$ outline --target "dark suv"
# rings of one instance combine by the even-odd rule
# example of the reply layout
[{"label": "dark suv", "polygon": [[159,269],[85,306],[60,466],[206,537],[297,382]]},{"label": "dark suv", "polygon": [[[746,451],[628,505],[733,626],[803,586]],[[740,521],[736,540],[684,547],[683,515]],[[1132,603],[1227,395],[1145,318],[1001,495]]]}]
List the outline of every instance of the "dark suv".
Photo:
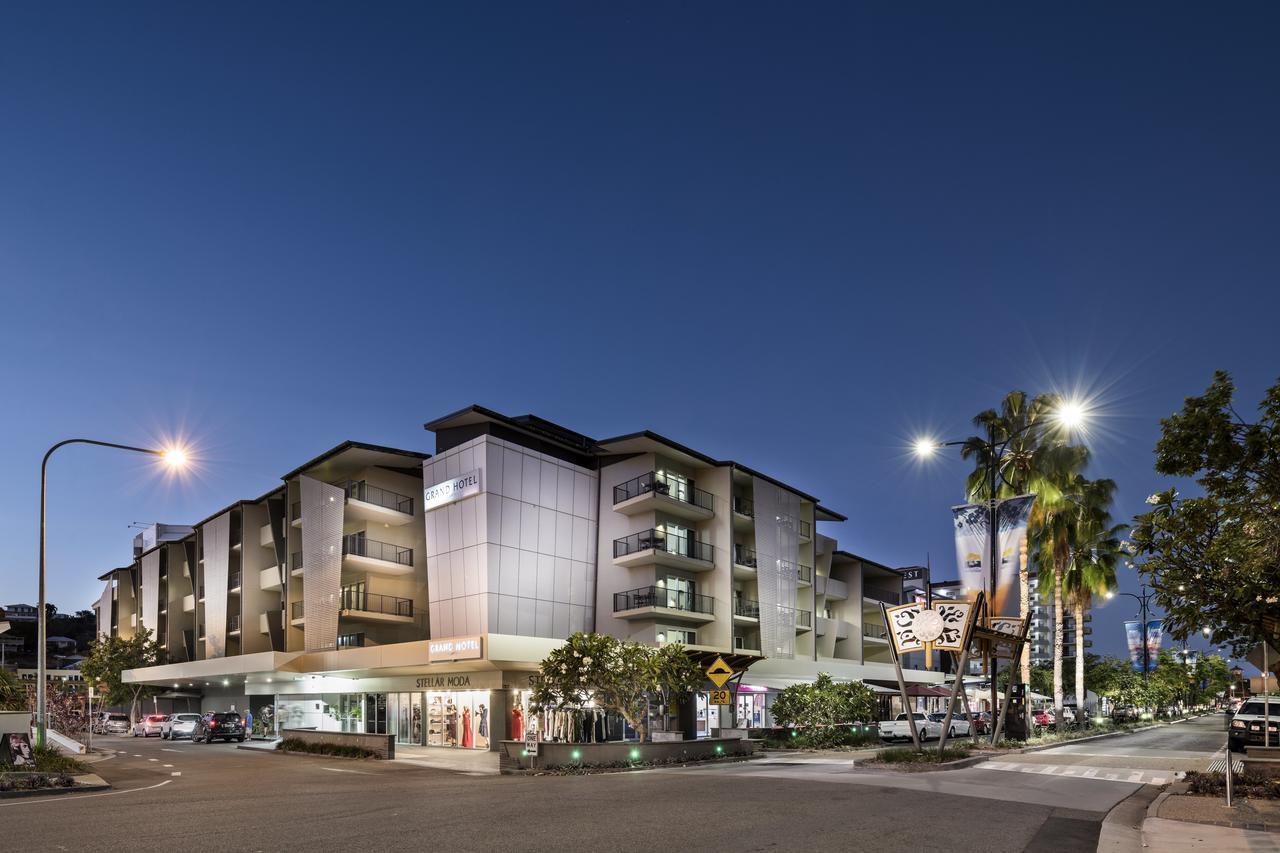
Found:
[{"label": "dark suv", "polygon": [[244,742],[246,738],[246,732],[243,720],[237,712],[213,712],[204,714],[195,724],[191,735],[192,743],[209,743],[218,737],[226,741],[235,740],[239,742]]}]

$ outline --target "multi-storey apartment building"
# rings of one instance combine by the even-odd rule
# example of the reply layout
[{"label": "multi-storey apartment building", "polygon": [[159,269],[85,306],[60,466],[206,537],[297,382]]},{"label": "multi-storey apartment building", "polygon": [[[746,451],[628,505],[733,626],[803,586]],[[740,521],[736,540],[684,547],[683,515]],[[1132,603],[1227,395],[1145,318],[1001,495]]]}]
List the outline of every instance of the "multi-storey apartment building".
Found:
[{"label": "multi-storey apartment building", "polygon": [[[347,442],[284,475],[280,485],[256,499],[238,502],[187,528],[156,528],[129,566],[111,570],[97,608],[101,632],[126,636],[142,627],[152,630],[166,651],[166,662],[126,677],[200,696],[204,708],[269,708],[273,724],[389,732],[405,743],[496,748],[497,740],[518,734],[527,707],[530,679],[546,654],[574,631],[594,630],[645,643],[680,643],[700,653],[733,655],[750,668],[731,719],[701,697],[687,722],[701,735],[718,728],[767,725],[769,699],[782,687],[826,671],[838,678],[895,683],[879,602],[898,603],[902,581],[894,570],[842,550],[815,525],[846,520],[815,497],[739,463],[716,459],[648,431],[598,440],[533,416],[510,417],[475,405],[425,425],[435,436],[435,455]],[[911,680],[937,681],[936,673],[910,672]]]}]

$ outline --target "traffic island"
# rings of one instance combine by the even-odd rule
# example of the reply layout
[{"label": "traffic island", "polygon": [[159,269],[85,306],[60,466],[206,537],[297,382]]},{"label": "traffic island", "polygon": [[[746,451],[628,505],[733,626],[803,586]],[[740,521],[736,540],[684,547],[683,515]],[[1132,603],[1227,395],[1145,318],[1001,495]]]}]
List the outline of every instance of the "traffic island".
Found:
[{"label": "traffic island", "polygon": [[989,756],[984,754],[972,755],[970,746],[966,745],[946,748],[945,753],[940,756],[936,748],[927,748],[922,751],[917,751],[911,747],[897,747],[881,750],[872,757],[855,761],[857,768],[903,772],[924,772],[963,769],[987,761]]},{"label": "traffic island", "polygon": [[539,742],[535,744],[511,740],[503,741],[500,762],[501,772],[505,774],[531,772],[571,773],[616,771],[702,762],[746,759],[755,754],[756,742],[743,739],[717,739],[686,741],[653,742],[565,743]]},{"label": "traffic island", "polygon": [[105,780],[95,774],[77,774],[38,772],[16,772],[0,772],[0,799],[21,798],[25,797],[77,793],[105,790],[111,787]]}]

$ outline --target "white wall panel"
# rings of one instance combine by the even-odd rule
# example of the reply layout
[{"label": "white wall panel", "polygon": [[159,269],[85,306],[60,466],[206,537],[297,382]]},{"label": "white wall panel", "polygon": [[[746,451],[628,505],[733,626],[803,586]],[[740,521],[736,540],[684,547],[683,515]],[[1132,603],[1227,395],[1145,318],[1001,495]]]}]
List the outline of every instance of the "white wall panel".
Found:
[{"label": "white wall panel", "polygon": [[203,574],[205,593],[204,617],[205,623],[205,659],[223,657],[226,653],[226,640],[230,543],[230,511],[205,523],[202,528],[203,550]]},{"label": "white wall panel", "polygon": [[307,651],[322,651],[336,648],[341,580],[342,546],[345,500],[344,489],[303,475],[300,479],[304,579],[303,599],[304,605],[304,643]]},{"label": "white wall panel", "polygon": [[160,605],[159,598],[159,575],[160,551],[157,549],[143,556],[141,562],[142,603],[141,612],[142,625],[152,631],[153,639],[164,644],[168,638],[158,636],[159,614]]}]

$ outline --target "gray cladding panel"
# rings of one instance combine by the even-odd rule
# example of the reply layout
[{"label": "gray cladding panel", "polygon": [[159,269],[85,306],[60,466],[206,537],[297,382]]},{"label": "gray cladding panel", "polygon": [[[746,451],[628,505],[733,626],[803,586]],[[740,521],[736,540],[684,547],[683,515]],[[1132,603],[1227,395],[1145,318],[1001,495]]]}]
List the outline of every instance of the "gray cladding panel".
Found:
[{"label": "gray cladding panel", "polygon": [[204,564],[203,571],[205,595],[204,615],[205,621],[205,658],[224,657],[226,652],[226,641],[231,517],[228,511],[203,525]]},{"label": "gray cladding panel", "polygon": [[158,636],[159,612],[160,607],[159,598],[159,578],[160,550],[156,549],[142,558],[141,564],[142,597],[141,618],[143,626],[151,631],[154,639],[160,642],[165,642],[166,638]]}]

